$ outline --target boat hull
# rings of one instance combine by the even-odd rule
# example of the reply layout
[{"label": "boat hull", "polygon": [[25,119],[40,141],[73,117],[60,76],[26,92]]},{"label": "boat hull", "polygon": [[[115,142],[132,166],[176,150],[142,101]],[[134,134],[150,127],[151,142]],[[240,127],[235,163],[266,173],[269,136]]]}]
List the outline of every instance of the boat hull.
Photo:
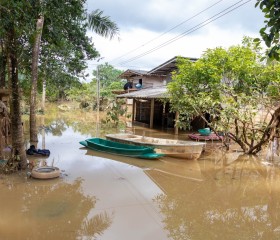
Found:
[{"label": "boat hull", "polygon": [[142,146],[154,147],[156,152],[164,154],[167,156],[184,159],[189,159],[193,160],[199,158],[202,152],[205,147],[205,143],[189,141],[185,141],[168,139],[164,139],[149,137],[144,137],[139,135],[129,134],[125,134],[119,133],[121,134],[106,134],[106,138],[113,141],[117,141],[117,142]]},{"label": "boat hull", "polygon": [[149,147],[139,146],[134,146],[120,143],[103,139],[97,138],[91,138],[93,139],[88,139],[84,141],[80,141],[80,144],[93,150],[98,151],[114,154],[132,157],[142,158],[149,159],[156,159],[160,157],[164,156],[164,154],[160,154],[155,152],[153,148]]}]

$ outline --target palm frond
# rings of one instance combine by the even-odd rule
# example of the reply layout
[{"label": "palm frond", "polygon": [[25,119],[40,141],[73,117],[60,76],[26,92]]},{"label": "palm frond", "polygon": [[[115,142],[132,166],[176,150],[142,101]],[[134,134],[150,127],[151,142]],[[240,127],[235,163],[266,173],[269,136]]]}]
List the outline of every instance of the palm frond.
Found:
[{"label": "palm frond", "polygon": [[105,230],[111,225],[112,221],[112,220],[108,213],[104,212],[94,216],[94,217],[90,219],[86,219],[83,223],[82,227],[82,231],[84,235],[89,237],[93,237],[97,235],[102,235]]},{"label": "palm frond", "polygon": [[102,11],[98,9],[88,15],[88,20],[89,28],[98,34],[104,37],[112,39],[114,37],[119,34],[119,29],[117,25],[117,24],[110,20],[111,19],[107,16],[103,16],[103,11]]}]

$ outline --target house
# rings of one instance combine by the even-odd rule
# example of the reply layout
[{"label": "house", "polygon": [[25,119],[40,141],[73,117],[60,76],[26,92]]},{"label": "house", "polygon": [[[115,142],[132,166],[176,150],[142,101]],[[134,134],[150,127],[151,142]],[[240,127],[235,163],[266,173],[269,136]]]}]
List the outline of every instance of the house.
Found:
[{"label": "house", "polygon": [[[146,88],[152,88],[156,87],[161,86],[164,84],[165,77],[160,75],[153,74],[149,74],[149,72],[141,70],[134,70],[128,69],[119,76],[120,78],[125,79],[130,83],[132,84],[132,89],[139,90],[139,88],[143,89]],[[137,87],[140,83],[141,87],[138,88]]]},{"label": "house", "polygon": [[[168,100],[167,87],[166,85],[172,80],[172,72],[178,68],[176,67],[177,57],[175,57],[149,71],[133,70],[129,69],[122,73],[119,78],[127,79],[128,84],[130,82],[130,87],[126,89],[126,93],[118,95],[117,98],[125,98],[128,109],[132,116],[132,124],[140,124],[152,128],[174,128],[176,134],[178,134],[178,128],[175,127],[175,120],[179,118],[179,113],[170,112],[170,105]],[[196,61],[196,58],[188,58],[192,61]]]},{"label": "house", "polygon": [[[173,58],[169,60],[149,71],[137,70],[128,69],[119,76],[119,78],[126,79],[128,83],[129,82],[132,83],[132,89],[140,89],[136,87],[137,83],[141,85],[141,89],[152,88],[163,86],[164,86],[173,79],[171,79],[171,73],[176,70],[177,70],[176,62],[178,57],[173,57]],[[198,59],[196,58],[187,58],[192,61],[196,61]]]}]

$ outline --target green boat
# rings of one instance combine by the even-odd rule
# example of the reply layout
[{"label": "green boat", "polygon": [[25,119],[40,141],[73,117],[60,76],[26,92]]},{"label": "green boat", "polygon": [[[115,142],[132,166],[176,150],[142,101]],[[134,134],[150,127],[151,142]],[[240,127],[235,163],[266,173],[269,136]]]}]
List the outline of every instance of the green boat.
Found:
[{"label": "green boat", "polygon": [[84,141],[80,141],[79,143],[84,146],[93,150],[98,151],[114,154],[126,156],[133,157],[148,159],[156,159],[165,155],[156,153],[152,147],[138,146],[120,143],[104,139],[98,138],[90,138],[92,139],[87,139]]}]

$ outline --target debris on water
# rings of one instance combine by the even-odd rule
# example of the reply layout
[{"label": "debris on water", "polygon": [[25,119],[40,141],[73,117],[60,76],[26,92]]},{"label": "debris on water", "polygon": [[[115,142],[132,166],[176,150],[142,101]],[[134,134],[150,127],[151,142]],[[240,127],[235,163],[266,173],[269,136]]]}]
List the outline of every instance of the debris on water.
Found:
[{"label": "debris on water", "polygon": [[119,177],[118,180],[127,180],[123,177]]},{"label": "debris on water", "polygon": [[26,172],[27,178],[31,178],[31,172],[27,172],[27,174]]},{"label": "debris on water", "polygon": [[262,162],[260,163],[266,166],[273,166],[273,163],[269,162]]},{"label": "debris on water", "polygon": [[280,232],[280,226],[279,226],[272,231],[276,232]]}]

